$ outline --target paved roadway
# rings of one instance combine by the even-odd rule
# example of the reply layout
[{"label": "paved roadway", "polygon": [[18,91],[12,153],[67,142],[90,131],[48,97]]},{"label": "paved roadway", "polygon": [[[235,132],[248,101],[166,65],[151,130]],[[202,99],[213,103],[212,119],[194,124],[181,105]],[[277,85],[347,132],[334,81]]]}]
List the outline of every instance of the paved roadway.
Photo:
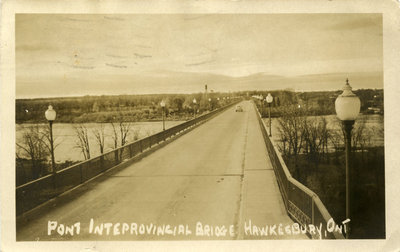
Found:
[{"label": "paved roadway", "polygon": [[[107,174],[100,179],[88,183],[69,195],[64,196],[54,202],[49,210],[18,228],[16,240],[172,240],[247,239],[308,239],[304,236],[278,235],[278,224],[293,225],[292,221],[286,214],[272,168],[267,155],[253,105],[248,100],[241,103],[245,112],[235,112],[234,107],[230,109],[139,161],[114,174]],[[81,233],[72,235],[61,235],[55,231],[48,235],[48,221],[53,221],[70,226],[79,222]],[[276,225],[276,236],[273,232],[264,237],[245,229],[250,222],[257,227]],[[89,233],[90,218],[94,219],[94,226],[104,223],[112,223],[111,233],[107,236],[105,226],[102,235]],[[173,233],[176,226],[175,235],[158,233],[154,226],[161,227],[168,224]],[[62,233],[62,226],[57,226],[58,230]],[[113,235],[114,227],[119,234]],[[128,230],[122,235],[122,229]],[[210,229],[207,233],[207,224]],[[187,228],[191,233],[186,232]]]}]

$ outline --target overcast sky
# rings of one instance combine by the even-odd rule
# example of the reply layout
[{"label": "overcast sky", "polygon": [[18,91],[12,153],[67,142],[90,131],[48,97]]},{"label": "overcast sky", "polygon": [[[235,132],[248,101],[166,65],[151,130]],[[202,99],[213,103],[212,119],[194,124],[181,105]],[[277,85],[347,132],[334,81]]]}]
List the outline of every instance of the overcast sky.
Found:
[{"label": "overcast sky", "polygon": [[340,89],[348,76],[354,88],[383,88],[382,18],[380,14],[265,14],[165,15],[74,15],[16,14],[16,98],[82,95],[200,92],[206,84],[217,91],[292,88],[299,90],[323,90]]}]

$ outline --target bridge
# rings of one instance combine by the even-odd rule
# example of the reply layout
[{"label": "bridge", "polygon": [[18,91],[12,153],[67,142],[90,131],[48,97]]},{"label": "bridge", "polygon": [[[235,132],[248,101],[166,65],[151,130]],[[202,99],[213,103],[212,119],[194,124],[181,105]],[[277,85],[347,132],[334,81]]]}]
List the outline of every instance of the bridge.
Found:
[{"label": "bridge", "polygon": [[[326,235],[326,223],[331,218],[322,203],[316,195],[291,177],[279,154],[266,134],[266,129],[252,101],[241,101],[244,112],[235,112],[233,105],[211,113],[205,118],[197,118],[192,122],[166,133],[162,132],[150,139],[119,150],[60,172],[56,176],[65,176],[62,183],[58,177],[58,194],[32,210],[27,211],[31,206],[27,206],[27,198],[40,198],[33,190],[49,191],[52,189],[39,184],[52,184],[52,175],[41,179],[41,181],[17,187],[17,241],[42,240],[200,240],[221,239],[225,240],[246,239],[298,239],[321,238],[344,238],[341,234],[330,233]],[[118,163],[91,175],[89,173],[113,158],[120,159]],[[65,180],[80,180],[80,182],[68,186]],[[313,225],[321,230],[311,229]]]}]

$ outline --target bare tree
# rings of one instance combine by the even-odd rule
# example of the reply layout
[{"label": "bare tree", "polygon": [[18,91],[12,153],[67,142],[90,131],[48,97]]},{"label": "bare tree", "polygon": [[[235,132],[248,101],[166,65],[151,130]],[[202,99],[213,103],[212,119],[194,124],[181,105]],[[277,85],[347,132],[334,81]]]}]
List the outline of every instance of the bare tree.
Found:
[{"label": "bare tree", "polygon": [[127,122],[121,120],[119,123],[120,135],[121,142],[121,146],[124,146],[127,142],[127,138],[130,132],[131,127],[131,123]]},{"label": "bare tree", "polygon": [[331,131],[327,127],[327,121],[325,117],[321,116],[316,118],[307,118],[304,122],[303,131],[304,147],[311,160],[317,168],[322,155],[324,155],[325,151],[328,152],[327,148],[328,144],[327,142]]},{"label": "bare tree", "polygon": [[118,138],[119,139],[117,126],[112,122],[111,124],[113,131],[112,140],[113,138],[114,147],[115,149],[118,148],[118,140],[119,142]]},{"label": "bare tree", "polygon": [[344,138],[343,131],[341,130],[331,130],[329,136],[329,140],[335,150],[335,158],[337,165],[339,162],[339,151],[342,149],[344,149]]},{"label": "bare tree", "polygon": [[100,154],[102,154],[104,153],[105,143],[105,137],[104,128],[104,124],[100,123],[98,128],[96,128],[92,131],[98,145],[99,146]]},{"label": "bare tree", "polygon": [[38,125],[33,126],[29,127],[28,131],[24,132],[21,143],[16,143],[17,147],[21,150],[30,158],[32,166],[32,172],[33,180],[43,175],[44,171],[43,170],[43,161],[49,157],[50,153],[48,149],[44,140],[46,136]]},{"label": "bare tree", "polygon": [[351,138],[352,136],[352,145],[353,149],[361,148],[361,145],[364,140],[364,139],[366,136],[366,134],[365,134],[367,130],[366,127],[366,122],[364,118],[361,118],[357,120],[352,131]]},{"label": "bare tree", "polygon": [[85,160],[90,159],[90,147],[88,135],[88,131],[85,125],[81,124],[79,125],[74,127],[75,129],[76,135],[78,139],[76,143],[76,148],[79,148],[81,151],[83,155]]},{"label": "bare tree", "polygon": [[294,155],[298,155],[301,151],[303,146],[304,138],[304,133],[303,135],[305,117],[303,109],[299,108],[295,106],[282,106],[280,110],[281,116],[278,120],[278,125],[279,123],[280,129],[281,137],[287,139],[290,149],[290,153]]},{"label": "bare tree", "polygon": [[[120,142],[120,146],[124,146],[127,142],[128,138],[131,128],[131,123],[125,121],[123,116],[121,115],[117,118],[118,122],[117,124],[113,122],[111,124],[113,131],[113,136],[112,136],[114,143],[114,148],[118,148]],[[117,153],[116,151],[115,157],[117,161],[122,159],[123,149],[121,149],[119,153],[119,158]]]},{"label": "bare tree", "polygon": [[131,141],[135,141],[139,139],[140,135],[140,128],[133,128],[130,135],[131,135]]},{"label": "bare tree", "polygon": [[320,130],[321,128],[321,134],[322,146],[322,150],[323,154],[328,153],[328,140],[330,136],[332,130],[328,128],[328,121],[326,118],[326,117],[321,116],[321,125],[322,123]]},{"label": "bare tree", "polygon": [[277,120],[280,127],[281,138],[288,141],[289,154],[294,158],[295,168],[294,168],[298,179],[300,175],[297,163],[297,156],[301,151],[303,147],[304,137],[304,127],[306,118],[304,109],[298,106],[293,105],[281,106],[280,111],[281,117]]},{"label": "bare tree", "polygon": [[372,137],[375,133],[376,132],[375,128],[371,128],[367,127],[366,122],[366,118],[361,118],[357,120],[353,130],[352,136],[352,140],[353,148],[355,149],[359,149],[361,152],[361,158],[363,163],[365,161],[365,157],[364,155],[367,148],[371,147],[372,143]]}]

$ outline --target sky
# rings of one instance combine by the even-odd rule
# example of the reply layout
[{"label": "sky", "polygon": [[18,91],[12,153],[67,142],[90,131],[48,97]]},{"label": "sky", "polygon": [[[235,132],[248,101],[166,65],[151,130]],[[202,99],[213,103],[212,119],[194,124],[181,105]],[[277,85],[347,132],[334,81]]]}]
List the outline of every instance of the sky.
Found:
[{"label": "sky", "polygon": [[93,95],[141,94],[156,93],[190,93],[203,91],[205,83],[214,91],[265,90],[291,88],[304,91],[341,89],[348,77],[353,88],[383,88],[383,63],[382,18],[381,14],[192,14],[188,15],[174,14],[102,15],[96,14],[16,14],[16,98],[26,98]]}]

